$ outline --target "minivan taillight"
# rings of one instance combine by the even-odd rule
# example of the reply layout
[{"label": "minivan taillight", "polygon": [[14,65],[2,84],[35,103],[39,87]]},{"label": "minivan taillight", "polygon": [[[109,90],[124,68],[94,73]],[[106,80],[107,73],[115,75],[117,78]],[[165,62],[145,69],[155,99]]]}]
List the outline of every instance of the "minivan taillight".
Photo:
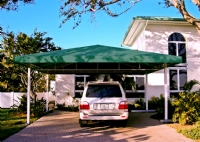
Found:
[{"label": "minivan taillight", "polygon": [[80,106],[80,110],[89,110],[90,108],[89,103],[85,101],[83,102],[81,102]]},{"label": "minivan taillight", "polygon": [[120,102],[118,109],[128,109],[128,102],[127,101],[124,101]]}]

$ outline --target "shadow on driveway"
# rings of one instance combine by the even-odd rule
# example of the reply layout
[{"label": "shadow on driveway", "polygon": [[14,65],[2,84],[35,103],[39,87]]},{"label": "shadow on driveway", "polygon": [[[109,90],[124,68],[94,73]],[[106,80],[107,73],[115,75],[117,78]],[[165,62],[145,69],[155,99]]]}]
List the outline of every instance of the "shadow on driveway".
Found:
[{"label": "shadow on driveway", "polygon": [[138,142],[142,141],[153,142],[192,142],[192,140],[184,137],[183,135],[179,134],[173,129],[161,123],[157,120],[150,118],[153,113],[130,113],[128,121],[126,127],[116,127],[112,125],[109,122],[105,123],[98,123],[94,124],[94,123],[82,128],[79,125],[78,121],[79,117],[78,118],[79,113],[75,112],[57,111],[57,110],[45,116],[28,126],[24,129],[8,138],[3,142],[14,142],[12,141],[21,142],[44,142],[48,141],[55,142],[55,141],[60,142],[110,142],[114,141],[119,142]]}]

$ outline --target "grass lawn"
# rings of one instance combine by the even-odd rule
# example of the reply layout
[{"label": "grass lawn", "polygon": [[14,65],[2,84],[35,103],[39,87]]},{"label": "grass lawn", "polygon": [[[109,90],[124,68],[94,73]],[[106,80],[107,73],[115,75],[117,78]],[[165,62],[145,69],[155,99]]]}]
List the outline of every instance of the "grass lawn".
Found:
[{"label": "grass lawn", "polygon": [[[10,115],[9,113],[10,109],[0,109],[0,141],[4,140],[5,139],[11,135],[19,131],[28,125],[27,124],[26,122],[27,120],[26,114],[22,115]],[[35,117],[31,116],[30,121],[31,123],[37,120],[40,117]]]},{"label": "grass lawn", "polygon": [[183,126],[183,125],[177,123],[171,124],[166,124],[169,126],[177,130],[177,132],[178,132],[186,136],[187,137],[192,139],[196,141],[196,142],[200,142],[200,122],[199,122],[194,125],[187,125]]}]

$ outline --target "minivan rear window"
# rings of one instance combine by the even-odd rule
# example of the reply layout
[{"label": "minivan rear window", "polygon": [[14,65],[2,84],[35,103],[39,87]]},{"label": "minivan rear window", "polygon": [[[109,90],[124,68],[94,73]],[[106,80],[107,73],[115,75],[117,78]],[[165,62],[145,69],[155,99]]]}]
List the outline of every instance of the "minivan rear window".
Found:
[{"label": "minivan rear window", "polygon": [[122,95],[119,85],[109,85],[111,84],[107,85],[103,84],[104,85],[98,85],[100,84],[96,85],[96,84],[94,85],[90,84],[92,85],[88,85],[88,88],[86,93],[86,97],[97,97],[101,98],[108,97],[122,97]]}]

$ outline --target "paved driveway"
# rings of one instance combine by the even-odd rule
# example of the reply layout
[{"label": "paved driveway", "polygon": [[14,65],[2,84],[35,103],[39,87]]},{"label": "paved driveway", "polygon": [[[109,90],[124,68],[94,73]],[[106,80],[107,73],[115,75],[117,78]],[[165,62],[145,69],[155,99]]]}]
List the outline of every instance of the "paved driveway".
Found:
[{"label": "paved driveway", "polygon": [[78,122],[78,113],[61,111],[55,111],[41,118],[24,129],[8,138],[3,142],[114,142],[138,142],[142,141],[151,142],[193,142],[193,140],[189,139],[178,133],[173,129],[163,124],[156,120],[150,118],[151,113],[130,113],[128,122],[126,127],[114,127],[110,126],[110,123],[92,124],[86,127],[80,128]]}]

